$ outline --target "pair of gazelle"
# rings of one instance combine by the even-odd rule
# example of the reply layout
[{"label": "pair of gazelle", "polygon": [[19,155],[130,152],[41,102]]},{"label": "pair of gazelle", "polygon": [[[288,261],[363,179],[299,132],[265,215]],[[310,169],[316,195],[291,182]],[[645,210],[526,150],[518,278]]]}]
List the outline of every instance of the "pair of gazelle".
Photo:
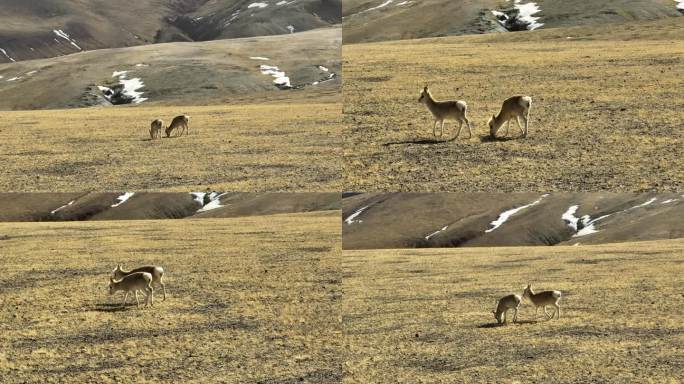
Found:
[{"label": "pair of gazelle", "polygon": [[[498,300],[496,310],[492,311],[498,323],[501,324],[506,322],[507,312],[514,309],[513,322],[517,322],[518,309],[522,303],[522,299],[526,298],[535,306],[537,315],[540,307],[543,309],[547,319],[552,319],[556,314],[558,319],[560,318],[560,306],[559,302],[561,298],[561,291],[555,290],[546,291],[535,293],[529,283],[524,291],[522,296],[515,294],[508,295]],[[550,316],[547,311],[547,306],[555,306],[555,311]]]},{"label": "pair of gazelle", "polygon": [[[458,130],[454,138],[458,138],[462,127],[465,122],[469,131],[469,138],[473,137],[469,119],[467,116],[467,104],[463,101],[438,101],[434,99],[427,85],[422,90],[418,101],[424,104],[431,113],[434,119],[433,134],[436,138],[436,127],[440,123],[440,138],[443,134],[444,122],[448,119],[456,120],[459,124]],[[529,116],[532,100],[530,96],[514,96],[505,100],[498,115],[493,115],[488,122],[491,137],[495,138],[498,130],[507,122],[506,135],[508,135],[511,119],[515,118],[523,137],[527,137],[528,131]],[[521,123],[521,118],[524,123],[524,129]]]},{"label": "pair of gazelle", "polygon": [[[189,129],[188,125],[190,116],[186,115],[181,115],[174,117],[169,126],[165,128],[166,137],[170,137],[173,130],[176,129],[180,132],[179,136],[182,136],[183,132],[187,132],[189,135]],[[151,122],[150,135],[151,139],[160,138],[161,140],[161,132],[164,126],[164,123],[162,119],[156,119]]]},{"label": "pair of gazelle", "polygon": [[166,300],[166,292],[163,280],[164,271],[162,267],[151,265],[145,266],[128,271],[124,271],[120,263],[112,272],[110,279],[109,290],[110,295],[118,291],[125,291],[124,300],[122,306],[125,306],[129,293],[134,292],[136,300],[137,306],[140,306],[138,295],[138,291],[142,291],[145,295],[145,305],[153,306],[153,283],[160,285],[163,291],[163,300]]}]

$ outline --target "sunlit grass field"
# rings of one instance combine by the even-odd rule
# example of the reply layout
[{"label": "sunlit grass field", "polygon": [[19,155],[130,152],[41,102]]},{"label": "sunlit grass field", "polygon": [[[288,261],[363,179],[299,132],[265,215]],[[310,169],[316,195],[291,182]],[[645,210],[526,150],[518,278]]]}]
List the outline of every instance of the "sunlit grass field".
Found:
[{"label": "sunlit grass field", "polygon": [[[347,348],[346,383],[590,383],[681,383],[684,351],[684,335],[681,320],[684,313],[681,277],[684,272],[684,240],[571,247],[472,248],[344,251],[343,312]],[[511,324],[512,312],[507,326],[497,326],[493,314],[496,300],[510,293],[521,294],[527,282],[538,290],[562,290],[561,319],[546,321],[541,312],[536,317],[534,307],[525,299],[519,313],[519,324]]]},{"label": "sunlit grass field", "polygon": [[[301,101],[289,104],[283,103],[211,106],[167,106],[4,112],[0,125],[0,160],[4,165],[0,189],[6,191],[154,190],[169,191],[205,190],[274,191],[335,191],[341,188],[340,166],[341,146],[341,105],[335,102],[311,103]],[[167,125],[178,114],[190,115],[190,135],[150,141],[149,129],[151,120],[162,118]]]},{"label": "sunlit grass field", "polygon": [[[542,30],[529,32],[440,38],[343,46],[345,81],[343,86],[345,117],[344,158],[343,172],[345,189],[351,191],[611,191],[629,191],[680,190],[684,185],[684,129],[684,90],[680,85],[684,62],[683,25],[676,18],[653,22]],[[444,137],[432,138],[432,115],[418,102],[419,92],[427,83],[438,100],[459,99],[467,102],[474,135],[470,140],[466,128],[455,140],[455,123],[449,122]],[[517,126],[513,121],[509,136],[494,140],[489,139],[488,119],[500,109],[503,100],[519,93],[533,98],[528,138],[522,140]]]},{"label": "sunlit grass field", "polygon": [[[0,224],[0,362],[0,383],[98,382],[109,383],[133,382],[334,383],[341,382],[342,372],[340,234],[339,211],[226,219]],[[133,304],[121,309],[123,293],[110,296],[107,290],[109,274],[117,263],[123,263],[124,268],[154,263],[164,267],[168,297],[164,302],[159,289],[153,307],[137,309]]]}]

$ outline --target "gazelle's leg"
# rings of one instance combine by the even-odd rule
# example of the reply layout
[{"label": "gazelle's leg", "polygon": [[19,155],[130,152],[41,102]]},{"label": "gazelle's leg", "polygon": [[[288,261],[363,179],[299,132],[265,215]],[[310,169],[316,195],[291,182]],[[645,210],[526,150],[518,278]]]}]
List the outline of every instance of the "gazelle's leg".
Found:
[{"label": "gazelle's leg", "polygon": [[526,135],[526,133],[522,126],[520,122],[520,119],[517,115],[516,117],[516,121],[518,125],[520,130],[521,130],[521,134],[524,138]]},{"label": "gazelle's leg", "polygon": [[472,138],[472,131],[469,119],[468,118],[464,116],[465,121],[467,125],[469,132],[469,139]]},{"label": "gazelle's leg", "polygon": [[139,306],[138,290],[133,291],[135,292],[135,296],[137,305],[139,308],[140,304]]},{"label": "gazelle's leg", "polygon": [[165,284],[163,282],[161,277],[160,279],[160,285],[162,286],[163,294],[163,300],[166,300],[166,295]]},{"label": "gazelle's leg", "polygon": [[434,120],[433,129],[433,137],[436,137],[436,127],[438,123],[438,121],[436,120]]},{"label": "gazelle's leg", "polygon": [[508,137],[510,125],[510,120],[508,120],[507,122],[506,131],[506,135],[504,136]]},{"label": "gazelle's leg", "polygon": [[523,137],[527,137],[528,131],[528,121],[529,117],[528,116],[524,116],[526,117],[523,117],[524,123],[525,124]]},{"label": "gazelle's leg", "polygon": [[445,120],[442,120],[440,130],[440,137],[444,136],[443,135],[443,131],[445,122]]},{"label": "gazelle's leg", "polygon": [[538,306],[536,307],[535,308],[535,317],[539,316],[538,315],[539,306],[538,308]]},{"label": "gazelle's leg", "polygon": [[544,305],[543,310],[544,308],[544,312],[548,320],[550,317],[550,316],[547,310],[546,305]]},{"label": "gazelle's leg", "polygon": [[463,125],[463,121],[461,120],[459,120],[459,126],[456,133],[454,137],[454,139],[457,139],[460,135],[461,130]]},{"label": "gazelle's leg", "polygon": [[556,306],[557,318],[558,319],[560,319],[560,306],[557,302],[555,305]]},{"label": "gazelle's leg", "polygon": [[127,300],[128,292],[126,292],[124,298],[124,300],[122,305],[124,308]]},{"label": "gazelle's leg", "polygon": [[505,310],[503,314],[503,323],[505,324],[507,321],[507,316],[508,310]]},{"label": "gazelle's leg", "polygon": [[517,322],[518,312],[518,307],[516,307],[515,309],[514,307],[514,311],[513,322],[515,323]]}]

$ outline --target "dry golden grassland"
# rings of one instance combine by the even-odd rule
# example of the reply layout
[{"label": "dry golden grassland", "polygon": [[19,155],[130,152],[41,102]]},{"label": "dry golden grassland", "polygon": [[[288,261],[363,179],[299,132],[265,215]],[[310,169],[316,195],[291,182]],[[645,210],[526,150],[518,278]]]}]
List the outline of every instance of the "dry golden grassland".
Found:
[{"label": "dry golden grassland", "polygon": [[[140,190],[184,191],[200,189],[255,191],[333,191],[341,189],[341,105],[336,102],[314,104],[302,100],[291,104],[284,103],[219,106],[151,106],[38,111],[4,112],[0,121],[0,161],[4,164],[0,187],[3,191],[17,191]],[[190,114],[190,135],[150,141],[149,128],[152,119],[162,118],[167,125],[178,114]]]},{"label": "dry golden grassland", "polygon": [[[681,383],[684,363],[684,328],[681,320],[684,313],[681,277],[684,272],[684,240],[573,247],[554,247],[384,250],[376,251],[344,251],[343,308],[348,359],[345,370],[347,383]],[[534,307],[525,299],[519,313],[519,324],[511,324],[512,312],[507,326],[497,326],[492,313],[497,299],[509,293],[521,293],[529,281],[536,290],[556,289],[562,291],[560,320],[545,321],[543,314],[536,318]]]},{"label": "dry golden grassland", "polygon": [[[518,33],[455,37],[343,46],[345,127],[343,172],[345,190],[354,191],[531,191],[587,191],[606,190],[615,191],[680,190],[684,185],[684,90],[681,84],[681,74],[684,70],[684,25],[676,18],[656,22],[545,30]],[[423,105],[418,103],[419,92],[428,82],[436,99],[465,99],[474,128],[474,137],[469,140],[465,127],[459,139],[453,140],[456,123],[450,122],[443,138],[434,139],[432,135],[432,117]],[[518,93],[533,97],[529,136],[522,140],[517,124],[513,123],[508,137],[495,140],[489,139],[488,119],[500,109],[503,100]]]},{"label": "dry golden grassland", "polygon": [[[339,211],[227,219],[0,224],[0,346],[0,383],[40,383],[67,382],[82,383],[167,382],[200,383],[215,382],[238,383],[336,383],[342,380],[340,304],[341,295],[340,232]],[[150,263],[164,266],[168,298],[163,302],[158,291],[152,308],[120,307],[124,293],[109,296],[107,290],[109,274],[119,261],[125,267]]]}]

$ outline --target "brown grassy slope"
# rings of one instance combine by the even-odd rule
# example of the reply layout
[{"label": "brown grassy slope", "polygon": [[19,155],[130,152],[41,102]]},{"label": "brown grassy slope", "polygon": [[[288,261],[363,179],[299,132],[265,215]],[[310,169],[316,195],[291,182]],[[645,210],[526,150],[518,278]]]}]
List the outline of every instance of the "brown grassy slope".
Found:
[{"label": "brown grassy slope", "polygon": [[[119,79],[112,76],[114,71],[127,71],[128,79],[139,78],[144,84],[142,97],[149,99],[142,104],[189,105],[241,104],[281,101],[287,102],[325,99],[335,101],[339,91],[341,28],[324,28],[313,31],[284,35],[190,43],[157,44],[116,49],[104,49],[47,59],[26,61],[0,65],[0,110],[11,110],[73,108],[101,104],[110,105],[96,86],[113,86]],[[292,87],[304,87],[294,90],[280,90],[273,83],[273,77],[260,73],[261,64],[277,66],[289,76]],[[335,80],[315,85],[310,84],[329,75],[319,70],[318,65],[324,66],[339,76]],[[267,57],[268,61],[249,59],[256,56]]]},{"label": "brown grassy slope", "polygon": [[[309,103],[189,107],[137,107],[15,112],[4,113],[0,126],[0,160],[5,166],[0,184],[0,190],[6,191],[149,190],[180,191],[213,189],[248,191],[332,191],[340,189],[341,122],[340,103]],[[173,116],[183,113],[191,115],[190,136],[150,141],[148,131],[150,121],[159,116],[169,122]]]},{"label": "brown grassy slope", "polygon": [[[681,381],[684,345],[684,331],[679,320],[684,313],[679,279],[684,270],[684,241],[669,241],[580,247],[472,249],[466,250],[424,250],[344,251],[344,288],[345,295],[343,308],[346,343],[349,348],[346,383],[393,382],[455,382],[488,383],[502,381],[532,383],[584,383],[588,382],[621,383],[653,382],[672,383]],[[563,291],[561,320],[547,321],[535,316],[532,305],[525,301],[519,313],[520,324],[497,327],[492,313],[496,299],[510,293],[521,293],[528,281],[538,290],[557,289]]]},{"label": "brown grassy slope", "polygon": [[[615,191],[678,190],[684,185],[683,140],[684,98],[679,75],[684,67],[681,23],[670,19],[657,22],[461,37],[343,46],[345,81],[343,88],[345,107],[344,186],[347,191],[480,191],[484,190],[511,191]],[[417,102],[419,91],[426,82],[430,84],[437,99],[459,98],[468,102],[475,137],[468,141],[466,132],[458,140],[445,141],[455,134],[453,123],[447,125],[444,141],[433,140],[429,113]],[[530,135],[527,139],[516,139],[519,132],[515,124],[510,131],[514,140],[488,141],[486,124],[489,117],[499,110],[502,100],[516,94],[532,95]]]},{"label": "brown grassy slope", "polygon": [[[342,371],[340,312],[340,257],[339,214],[333,214],[279,215],[262,218],[72,223],[38,223],[0,224],[0,249],[2,270],[0,300],[0,379],[3,383],[34,382],[238,382],[243,383],[288,382],[340,383]],[[138,309],[131,305],[121,310],[122,292],[110,297],[107,292],[108,274],[119,261],[126,267],[154,262],[164,267],[168,298],[163,303],[157,291],[154,308]]]},{"label": "brown grassy slope", "polygon": [[[512,7],[512,2],[503,0],[465,0],[461,1],[439,0],[422,0],[403,5],[397,0],[380,9],[366,11],[385,2],[384,0],[343,0],[344,30],[344,44],[367,42],[430,37],[486,33],[505,30],[496,20],[491,10],[504,10]],[[570,2],[563,0],[538,0],[534,2],[542,9],[535,17],[539,17],[539,22],[544,24],[543,29],[583,25],[592,25],[619,22],[634,22],[681,16],[673,1],[665,0],[601,0],[578,2]]]},{"label": "brown grassy slope", "polygon": [[[684,238],[684,226],[681,219],[684,215],[684,197],[680,194],[640,194],[603,192],[598,193],[414,193],[364,194],[343,199],[343,235],[344,249],[471,247],[558,245],[619,243],[624,242]],[[494,230],[492,222],[499,220],[502,213],[518,209]],[[595,220],[593,224],[594,233],[583,229],[590,220]],[[575,228],[571,227],[569,216],[579,220]],[[349,217],[366,206],[366,208],[349,223]]]}]

